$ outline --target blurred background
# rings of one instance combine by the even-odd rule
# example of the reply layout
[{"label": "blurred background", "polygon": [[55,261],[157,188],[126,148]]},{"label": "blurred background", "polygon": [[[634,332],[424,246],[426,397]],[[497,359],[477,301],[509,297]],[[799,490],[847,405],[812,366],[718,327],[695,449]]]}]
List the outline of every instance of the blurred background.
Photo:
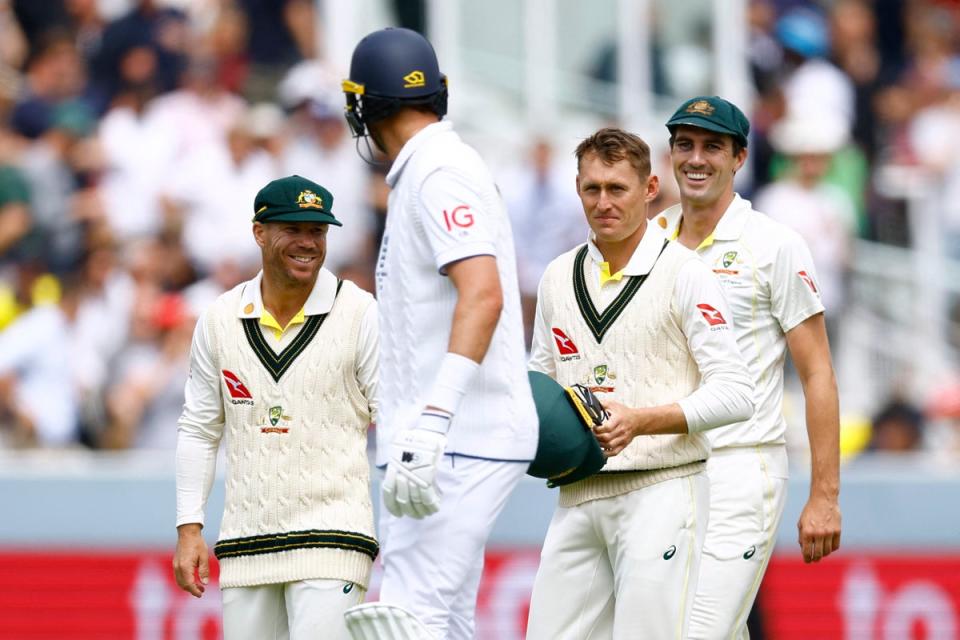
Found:
[{"label": "blurred background", "polygon": [[[537,282],[548,261],[587,237],[574,185],[574,146],[600,126],[616,123],[649,141],[662,188],[655,212],[677,202],[663,122],[681,101],[695,94],[719,94],[739,104],[752,120],[749,162],[737,189],[763,211],[802,233],[816,258],[841,393],[844,527],[842,551],[816,566],[801,564],[795,522],[806,497],[808,473],[802,396],[792,375],[785,401],[792,468],[790,495],[776,550],[750,621],[753,638],[960,639],[960,162],[960,1],[954,0],[322,0],[0,0],[0,638],[184,640],[220,638],[218,589],[197,601],[176,589],[169,566],[175,540],[173,455],[195,317],[218,295],[256,273],[260,255],[250,233],[253,195],[270,179],[297,172],[330,187],[342,226],[329,233],[327,267],[369,290],[386,204],[385,169],[362,162],[343,122],[340,88],[354,44],[369,31],[394,24],[419,30],[432,39],[451,87],[450,118],[493,167],[513,220],[524,306],[531,321]],[[529,477],[512,498],[491,542],[478,613],[479,638],[522,639],[530,588],[555,495]],[[205,531],[214,542],[222,506],[222,482],[217,482]]]}]

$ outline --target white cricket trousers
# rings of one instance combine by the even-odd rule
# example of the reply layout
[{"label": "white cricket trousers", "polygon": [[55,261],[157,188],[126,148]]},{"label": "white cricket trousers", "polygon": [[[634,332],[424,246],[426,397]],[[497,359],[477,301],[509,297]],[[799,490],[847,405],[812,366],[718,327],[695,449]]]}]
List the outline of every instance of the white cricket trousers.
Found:
[{"label": "white cricket trousers", "polygon": [[704,471],[689,476],[668,480],[612,498],[594,500],[555,511],[544,542],[530,606],[527,640],[685,640],[690,608],[696,586],[700,555],[706,530],[709,505],[709,484]]},{"label": "white cricket trousers", "polygon": [[343,615],[348,608],[361,603],[366,590],[350,581],[326,579],[313,579],[287,583],[223,589],[223,622],[224,640],[350,640]]},{"label": "white cricket trousers", "polygon": [[711,453],[707,466],[711,495],[710,516],[700,569],[700,577],[691,615],[689,638],[693,640],[745,639],[749,637],[746,627],[746,620],[754,601],[775,544],[777,530],[785,504],[787,485],[787,455],[784,445],[764,445],[760,446],[716,449]]},{"label": "white cricket trousers", "polygon": [[380,537],[383,574],[380,590],[380,601],[402,606],[413,614],[441,640],[471,640],[474,636],[476,599],[483,567],[485,545],[494,524],[512,491],[524,475],[529,463],[505,462],[444,455],[438,469],[437,480],[441,495],[439,512],[421,519],[392,516],[380,502]]}]

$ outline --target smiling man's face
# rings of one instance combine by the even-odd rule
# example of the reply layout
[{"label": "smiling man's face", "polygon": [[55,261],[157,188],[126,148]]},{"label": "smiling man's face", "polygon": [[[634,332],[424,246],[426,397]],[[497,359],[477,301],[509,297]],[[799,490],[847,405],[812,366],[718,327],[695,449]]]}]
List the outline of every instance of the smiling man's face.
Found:
[{"label": "smiling man's face", "polygon": [[746,159],[747,152],[744,147],[735,155],[732,136],[686,125],[679,125],[675,131],[671,148],[671,161],[682,199],[687,203],[701,207],[707,207],[732,194],[735,173],[742,167]]}]

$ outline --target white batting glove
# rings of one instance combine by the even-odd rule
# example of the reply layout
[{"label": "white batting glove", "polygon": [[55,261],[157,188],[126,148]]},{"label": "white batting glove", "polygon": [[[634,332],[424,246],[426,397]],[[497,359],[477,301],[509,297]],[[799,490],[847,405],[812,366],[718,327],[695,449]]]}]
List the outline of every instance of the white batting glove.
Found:
[{"label": "white batting glove", "polygon": [[417,426],[398,433],[391,444],[389,459],[382,488],[384,503],[389,512],[397,517],[408,516],[421,519],[439,510],[440,493],[436,483],[437,467],[443,455],[446,441],[446,432],[451,416],[442,412],[427,411],[423,413]]}]

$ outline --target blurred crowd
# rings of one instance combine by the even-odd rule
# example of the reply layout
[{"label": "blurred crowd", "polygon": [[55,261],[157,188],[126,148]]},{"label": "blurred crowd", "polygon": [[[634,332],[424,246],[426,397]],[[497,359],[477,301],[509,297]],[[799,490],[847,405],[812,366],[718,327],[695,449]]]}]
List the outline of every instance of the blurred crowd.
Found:
[{"label": "blurred crowd", "polygon": [[[218,294],[257,273],[260,253],[250,234],[253,194],[271,179],[296,172],[330,186],[343,225],[329,235],[327,267],[369,289],[386,206],[385,169],[363,163],[343,122],[339,72],[327,68],[318,47],[318,16],[314,0],[0,0],[0,447],[172,448],[195,318]],[[960,166],[950,160],[960,139],[960,3],[955,0],[752,0],[749,4],[749,52],[754,93],[749,196],[758,209],[795,228],[809,242],[819,272],[833,340],[846,303],[853,242],[857,237],[907,247],[912,243],[902,198],[894,197],[876,179],[881,166],[922,166],[945,185],[944,236],[948,253],[960,259]],[[499,168],[498,181],[513,219],[524,310],[532,325],[537,283],[547,262],[586,236],[568,151],[554,148],[549,137],[531,134],[515,164]],[[929,447],[928,421],[960,421],[960,384],[919,407],[899,398],[877,416],[858,448],[908,450]],[[423,21],[423,2],[394,2],[396,20]],[[677,195],[666,172],[659,210],[673,204]],[[937,446],[960,449],[960,441],[937,437]]]}]

